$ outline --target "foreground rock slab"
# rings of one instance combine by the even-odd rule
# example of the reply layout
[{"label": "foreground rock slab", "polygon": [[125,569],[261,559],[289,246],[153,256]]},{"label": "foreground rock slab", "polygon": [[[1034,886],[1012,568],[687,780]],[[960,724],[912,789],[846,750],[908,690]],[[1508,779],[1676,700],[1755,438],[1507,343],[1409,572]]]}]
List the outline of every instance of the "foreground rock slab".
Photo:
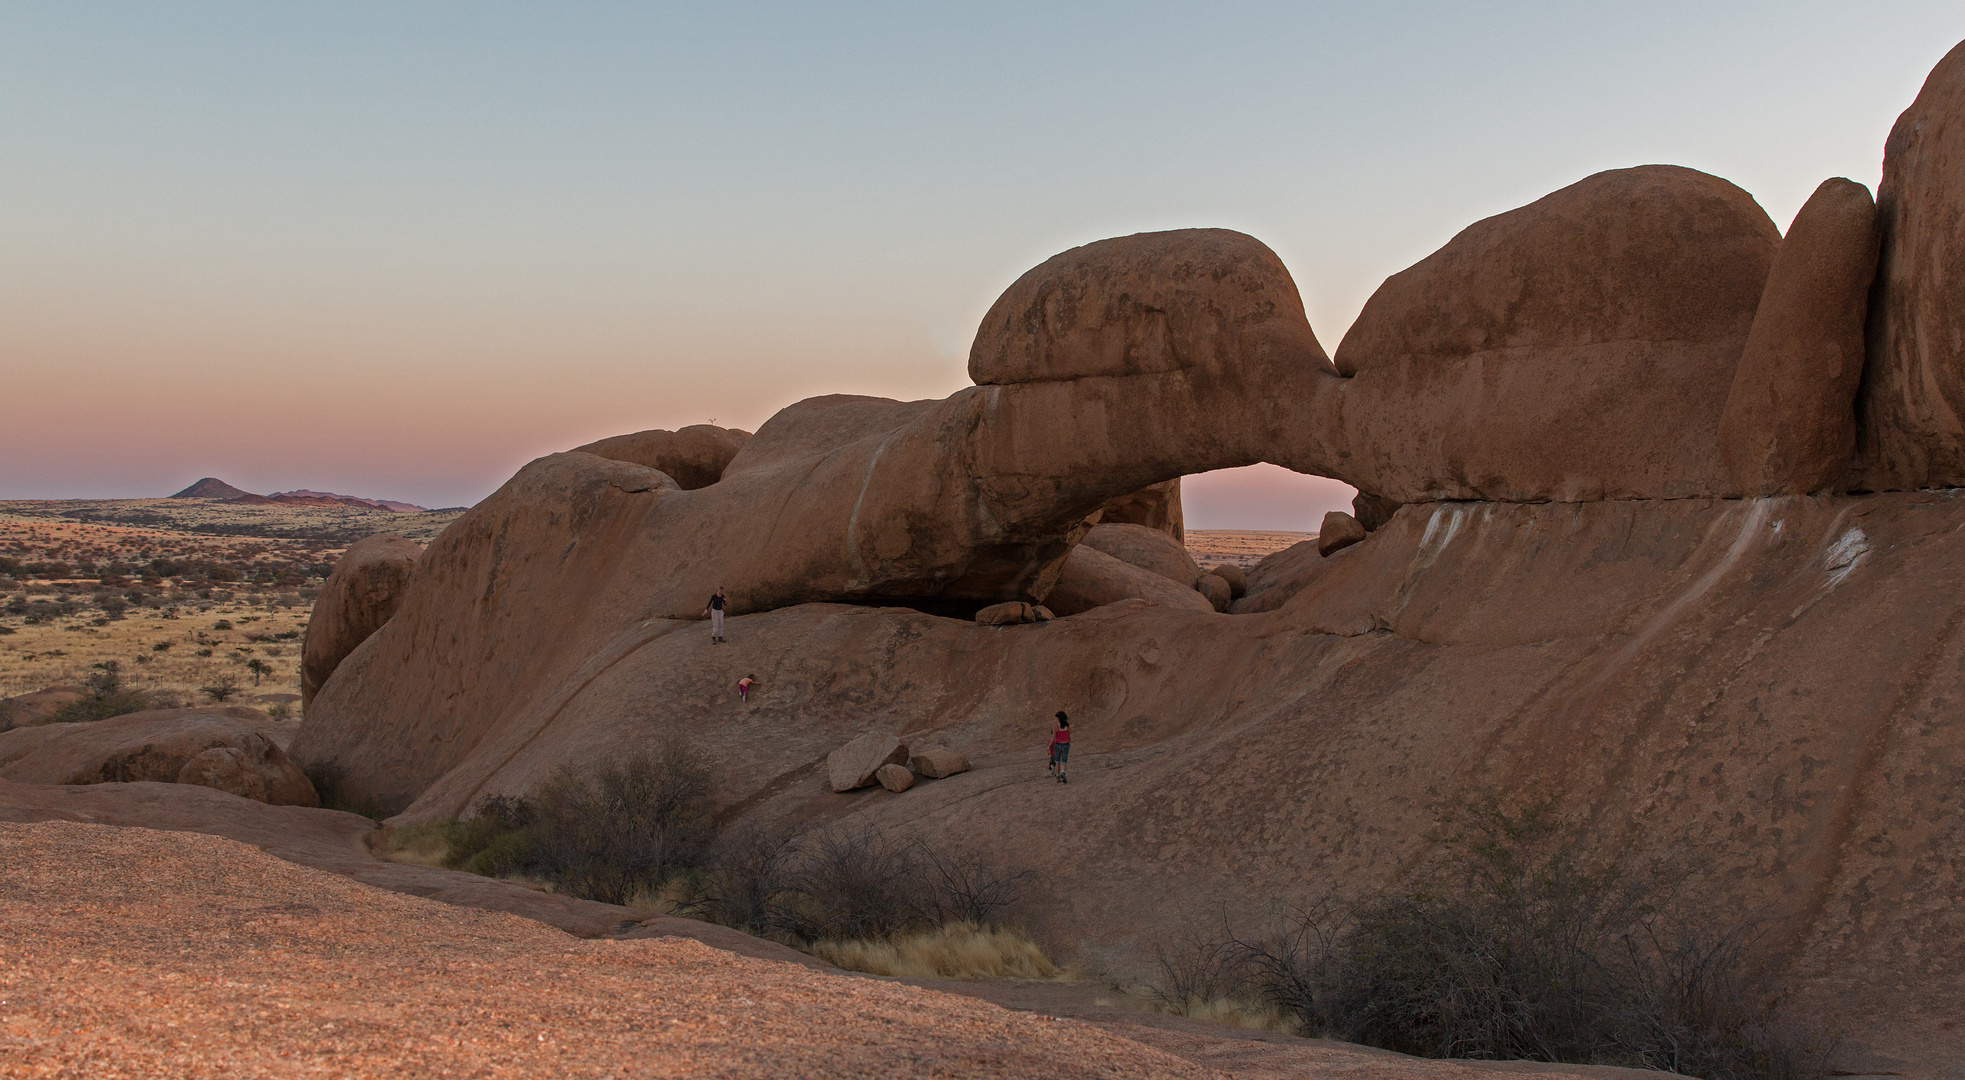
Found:
[{"label": "foreground rock slab", "polygon": [[0,843],[12,856],[0,867],[0,907],[12,931],[0,945],[0,1051],[9,1074],[111,1077],[380,1075],[751,1077],[870,1075],[970,1077],[1205,1077],[1212,1071],[1093,1028],[909,987],[737,956],[685,939],[581,941],[516,916],[468,910],[378,890],[281,861],[246,845],[215,837],[54,821],[35,825],[0,824]]}]

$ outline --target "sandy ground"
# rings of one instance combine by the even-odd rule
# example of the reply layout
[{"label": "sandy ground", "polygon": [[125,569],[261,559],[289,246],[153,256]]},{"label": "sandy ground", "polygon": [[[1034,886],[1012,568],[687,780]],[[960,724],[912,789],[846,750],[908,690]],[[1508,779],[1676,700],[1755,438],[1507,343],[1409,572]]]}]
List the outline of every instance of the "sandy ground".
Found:
[{"label": "sandy ground", "polygon": [[1247,570],[1268,555],[1303,541],[1315,539],[1316,533],[1224,530],[1190,530],[1185,531],[1185,545],[1189,553],[1203,569],[1228,562]]}]

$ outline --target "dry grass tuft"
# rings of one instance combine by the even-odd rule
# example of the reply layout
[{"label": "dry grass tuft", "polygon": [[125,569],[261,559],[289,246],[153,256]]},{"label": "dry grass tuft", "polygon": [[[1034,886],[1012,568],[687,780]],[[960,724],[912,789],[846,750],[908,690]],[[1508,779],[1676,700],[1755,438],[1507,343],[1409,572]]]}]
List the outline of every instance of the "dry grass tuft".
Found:
[{"label": "dry grass tuft", "polygon": [[447,868],[451,853],[451,844],[446,821],[435,820],[392,829],[382,836],[376,845],[375,853],[385,860],[397,863],[443,868]]},{"label": "dry grass tuft", "polygon": [[1301,1023],[1297,1017],[1284,1012],[1272,1004],[1247,998],[1222,996],[1204,999],[1193,999],[1171,1005],[1159,1002],[1142,1003],[1136,1007],[1146,1010],[1164,1011],[1176,1015],[1249,1030],[1278,1032],[1288,1034],[1301,1034]]},{"label": "dry grass tuft", "polygon": [[1057,980],[1069,978],[1068,972],[1052,962],[1037,943],[1016,930],[959,922],[886,940],[824,941],[814,942],[807,951],[841,968],[881,975],[970,980],[996,979]]}]

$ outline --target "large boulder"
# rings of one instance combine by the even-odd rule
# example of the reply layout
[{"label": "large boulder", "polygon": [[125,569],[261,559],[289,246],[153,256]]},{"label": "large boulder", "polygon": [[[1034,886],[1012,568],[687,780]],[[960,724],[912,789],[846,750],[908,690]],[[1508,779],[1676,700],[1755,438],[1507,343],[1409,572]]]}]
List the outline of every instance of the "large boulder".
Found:
[{"label": "large boulder", "polygon": [[694,490],[715,484],[752,435],[747,431],[705,425],[688,426],[674,431],[657,429],[606,438],[575,448],[575,452],[583,452],[610,459],[634,463],[666,473],[684,490]]},{"label": "large boulder", "polygon": [[1350,515],[1340,511],[1329,511],[1322,520],[1316,541],[1319,555],[1327,557],[1344,548],[1363,541],[1368,534],[1361,524]]},{"label": "large boulder", "polygon": [[304,711],[342,660],[393,617],[400,603],[423,546],[396,535],[376,535],[360,540],[347,549],[330,574],[315,603],[303,641],[301,691]]},{"label": "large boulder", "polygon": [[1822,183],[1798,214],[1785,237],[1766,286],[1722,415],[1719,444],[1737,490],[1755,496],[1813,492],[1829,488],[1848,471],[1856,440],[1855,400],[1864,364],[1864,326],[1877,255],[1876,209],[1866,187],[1837,177]]},{"label": "large boulder", "polygon": [[79,785],[144,781],[199,784],[275,805],[318,806],[318,798],[309,780],[275,743],[275,723],[256,710],[235,706],[140,712],[94,722],[24,728],[0,734],[0,778],[20,783]]},{"label": "large boulder", "polygon": [[826,759],[828,780],[834,792],[845,792],[868,786],[876,782],[876,775],[882,767],[892,765],[905,766],[910,756],[908,746],[894,735],[869,731],[829,754]]},{"label": "large boulder", "polygon": [[1247,576],[1242,568],[1232,563],[1222,563],[1211,568],[1206,572],[1221,579],[1229,585],[1234,598],[1239,598],[1246,593],[1248,586]]},{"label": "large boulder", "polygon": [[1231,605],[1230,612],[1236,614],[1252,614],[1279,608],[1315,579],[1329,565],[1320,551],[1317,539],[1303,541],[1265,557],[1249,572],[1247,591]]},{"label": "large boulder", "polygon": [[1066,559],[1056,583],[1045,598],[1045,606],[1061,617],[1073,615],[1125,600],[1142,600],[1155,605],[1211,613],[1214,609],[1208,599],[1193,589],[1165,576],[1121,560],[1082,543]]},{"label": "large boulder", "polygon": [[1181,543],[1165,532],[1138,525],[1122,524],[1100,524],[1089,530],[1081,544],[1167,578],[1192,589],[1201,575],[1200,569]]},{"label": "large boulder", "polygon": [[1164,373],[1191,369],[1238,374],[1280,360],[1323,354],[1310,334],[1300,298],[1286,268],[1272,251],[1242,234],[1216,228],[1136,234],[1071,249],[1030,270],[1001,295],[983,319],[972,346],[968,374],[980,386]]},{"label": "large boulder", "polygon": [[1897,120],[1885,145],[1882,179],[1876,197],[1881,249],[1867,323],[1867,361],[1858,402],[1859,462],[1849,486],[1856,489],[1897,490],[1965,485],[1965,275],[1958,260],[1965,247],[1965,44],[1958,45],[1933,69],[1914,102]]},{"label": "large boulder", "polygon": [[1202,574],[1195,585],[1196,591],[1206,598],[1216,612],[1227,612],[1234,598],[1232,587],[1226,580],[1212,573]]},{"label": "large boulder", "polygon": [[1529,205],[1470,225],[1436,253],[1392,277],[1371,297],[1336,351],[1334,363],[1350,380],[1309,431],[1309,459],[1287,465],[1340,479],[1395,503],[1477,498],[1518,501],[1683,497],[1724,493],[1732,486],[1717,446],[1719,420],[1781,237],[1752,196],[1724,180],[1681,167],[1647,166],[1595,174]]}]

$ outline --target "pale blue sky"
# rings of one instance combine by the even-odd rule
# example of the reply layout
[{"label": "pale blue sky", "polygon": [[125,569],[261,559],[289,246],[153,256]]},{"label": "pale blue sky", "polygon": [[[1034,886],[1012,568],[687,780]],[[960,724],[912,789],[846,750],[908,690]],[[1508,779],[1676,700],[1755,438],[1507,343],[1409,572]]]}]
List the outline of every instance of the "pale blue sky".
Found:
[{"label": "pale blue sky", "polygon": [[[1883,138],[1932,65],[1965,35],[1965,6],[1948,4],[1190,4],[874,5],[0,3],[0,498],[161,494],[210,473],[257,491],[301,486],[446,505],[476,500],[531,457],[610,433],[710,420],[751,428],[792,399],[826,391],[938,397],[962,386],[969,335],[994,296],[1023,270],[1061,249],[1105,236],[1188,225],[1236,227],[1267,241],[1289,264],[1328,349],[1381,279],[1426,255],[1464,226],[1602,169],[1662,161],[1712,171],[1753,192],[1781,227],[1825,176],[1876,184]],[[1265,486],[1197,483],[1193,510],[1200,526],[1309,528],[1314,500]]]}]

